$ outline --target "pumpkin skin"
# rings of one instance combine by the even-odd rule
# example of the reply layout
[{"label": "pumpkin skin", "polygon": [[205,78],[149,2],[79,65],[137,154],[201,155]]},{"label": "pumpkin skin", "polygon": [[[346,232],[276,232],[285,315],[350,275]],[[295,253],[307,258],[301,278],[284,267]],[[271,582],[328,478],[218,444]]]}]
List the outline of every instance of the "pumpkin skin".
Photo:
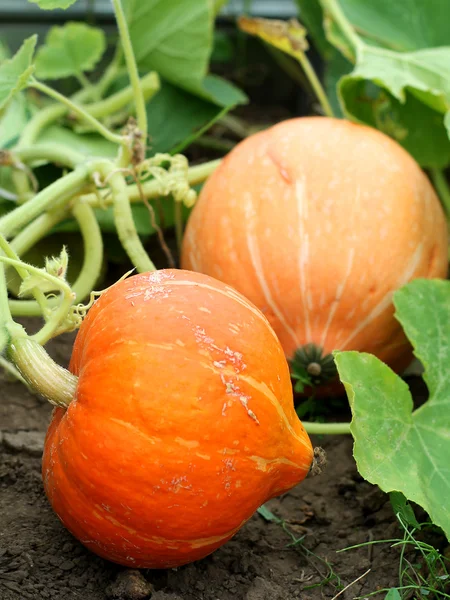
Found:
[{"label": "pumpkin skin", "polygon": [[94,304],[78,331],[69,368],[79,379],[74,399],[67,409],[56,408],[47,434],[43,459],[44,489],[53,508],[68,530],[93,552],[112,561],[133,567],[162,568],[178,566],[204,557],[231,538],[262,503],[299,483],[307,474],[314,458],[310,441],[294,410],[288,366],[280,343],[264,316],[250,302],[230,287],[204,275],[180,270],[165,270],[133,276],[112,286]]},{"label": "pumpkin skin", "polygon": [[[320,117],[308,117],[288,120],[244,140],[226,157],[204,186],[187,224],[182,253],[182,267],[211,275],[235,287],[265,314],[278,336],[289,360],[296,350],[310,343],[322,349],[325,355],[335,350],[356,350],[372,353],[399,372],[412,360],[410,345],[393,315],[392,292],[415,278],[438,278],[446,276],[448,239],[446,221],[439,201],[430,183],[413,158],[397,143],[377,130],[343,120]],[[326,391],[332,392],[338,389],[333,383]]]}]

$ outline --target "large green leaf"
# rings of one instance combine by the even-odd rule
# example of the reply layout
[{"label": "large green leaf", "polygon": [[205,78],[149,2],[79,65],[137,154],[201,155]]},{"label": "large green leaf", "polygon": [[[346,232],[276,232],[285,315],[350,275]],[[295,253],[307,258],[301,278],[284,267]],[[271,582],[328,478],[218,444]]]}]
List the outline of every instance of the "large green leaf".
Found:
[{"label": "large green leaf", "polygon": [[144,70],[155,70],[167,81],[220,106],[232,106],[246,101],[246,96],[232,84],[208,74],[209,61],[213,45],[213,32],[215,12],[213,3],[209,0],[183,0],[182,5],[178,2],[163,2],[159,0],[122,0],[129,25],[130,34],[139,67]]},{"label": "large green leaf", "polygon": [[394,294],[396,314],[413,346],[415,354],[423,363],[425,370],[424,378],[429,389],[429,400],[413,412],[413,401],[407,384],[389,368],[374,356],[352,352],[338,352],[335,357],[339,374],[348,394],[353,416],[351,430],[355,440],[354,455],[361,475],[387,492],[397,491],[424,508],[429,514],[434,523],[442,528],[450,540],[450,533],[450,419],[450,282],[437,280],[415,280]]},{"label": "large green leaf", "polygon": [[181,142],[190,136],[197,130],[213,120],[221,111],[217,106],[183,90],[163,81],[160,90],[147,105],[148,125],[150,139],[149,144],[152,153],[170,151]]},{"label": "large green leaf", "polygon": [[323,10],[320,4],[319,0],[296,0],[299,10],[299,17],[300,21],[306,28],[310,37],[312,38],[317,49],[324,58],[329,58],[333,50],[333,48],[327,39],[326,36],[323,25]]},{"label": "large green leaf", "polygon": [[36,4],[42,9],[46,10],[61,9],[65,9],[67,8],[76,2],[76,0],[29,0],[29,2]]},{"label": "large green leaf", "polygon": [[20,48],[12,58],[3,61],[0,65],[0,110],[5,107],[11,98],[18,92],[27,87],[31,76],[34,70],[34,66],[32,63],[34,51],[37,39],[35,34],[24,41]]},{"label": "large green leaf", "polygon": [[450,29],[448,25],[450,18],[450,3],[446,0],[341,0],[341,5],[347,17],[359,33],[368,42],[398,51],[410,51],[434,47],[450,45]]},{"label": "large green leaf", "polygon": [[91,71],[102,57],[106,47],[105,35],[102,30],[82,23],[69,22],[62,26],[56,26],[50,29],[44,45],[39,48],[35,61],[37,77],[44,79],[57,79],[77,75],[86,71]]},{"label": "large green leaf", "polygon": [[450,109],[450,33],[437,21],[445,17],[450,18],[450,3],[439,0],[431,0],[435,13],[424,0],[397,0],[394,4],[388,0],[321,0],[327,15],[327,32],[330,41],[348,57],[352,57],[355,62],[354,70],[340,79],[338,86],[344,117],[375,126],[395,139],[409,151],[422,166],[442,168],[450,163],[450,141],[446,132],[447,113]]}]

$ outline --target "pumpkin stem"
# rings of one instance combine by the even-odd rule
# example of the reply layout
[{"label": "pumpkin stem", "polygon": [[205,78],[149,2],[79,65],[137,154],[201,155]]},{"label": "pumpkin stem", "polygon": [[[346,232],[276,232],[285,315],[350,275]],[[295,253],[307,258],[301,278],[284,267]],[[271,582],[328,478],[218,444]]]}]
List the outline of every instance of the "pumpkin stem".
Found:
[{"label": "pumpkin stem", "polygon": [[66,409],[74,397],[78,382],[78,378],[66,369],[57,364],[40,344],[25,335],[21,336],[15,336],[10,343],[7,351],[8,357],[17,368],[25,380],[30,386],[51,403]]},{"label": "pumpkin stem", "polygon": [[323,349],[313,343],[309,343],[296,350],[293,357],[289,360],[292,378],[297,380],[295,390],[301,392],[307,386],[316,387],[336,377],[337,372],[333,356],[330,354],[323,355]]}]

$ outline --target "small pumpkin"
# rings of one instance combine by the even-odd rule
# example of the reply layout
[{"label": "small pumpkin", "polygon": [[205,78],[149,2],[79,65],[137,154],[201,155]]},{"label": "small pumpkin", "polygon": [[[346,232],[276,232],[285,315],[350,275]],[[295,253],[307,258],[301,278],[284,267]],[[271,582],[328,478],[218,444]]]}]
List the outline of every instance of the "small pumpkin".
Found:
[{"label": "small pumpkin", "polygon": [[294,410],[288,366],[281,345],[265,317],[249,301],[232,288],[205,275],[178,270],[166,270],[133,276],[112,286],[94,303],[77,334],[69,369],[79,378],[74,398],[66,409],[56,407],[46,438],[43,460],[44,488],[52,506],[64,524],[82,543],[99,555],[123,565],[152,568],[174,567],[202,558],[230,539],[262,503],[299,483],[309,471],[313,456],[311,443]]},{"label": "small pumpkin", "polygon": [[397,143],[377,130],[343,120],[321,117],[308,117],[288,120],[244,140],[227,156],[206,183],[187,224],[182,253],[182,267],[211,275],[235,287],[264,313],[277,333],[294,372],[307,372],[313,382],[331,391],[337,388],[324,383],[335,375],[331,353],[335,349],[364,351],[374,354],[398,371],[405,368],[411,358],[410,346],[394,316],[392,293],[414,278],[445,277],[447,272],[447,227],[442,208],[432,186],[413,158]]}]

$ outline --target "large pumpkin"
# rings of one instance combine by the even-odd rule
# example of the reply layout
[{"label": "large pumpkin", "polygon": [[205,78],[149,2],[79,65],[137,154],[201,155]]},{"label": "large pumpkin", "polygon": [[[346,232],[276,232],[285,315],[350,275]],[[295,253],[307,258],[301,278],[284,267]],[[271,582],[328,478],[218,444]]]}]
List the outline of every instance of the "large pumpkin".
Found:
[{"label": "large pumpkin", "polygon": [[397,370],[403,369],[411,358],[409,345],[394,315],[392,292],[416,277],[445,277],[447,269],[447,226],[441,206],[431,185],[412,157],[393,140],[374,129],[337,119],[312,117],[288,120],[243,141],[228,155],[206,183],[188,222],[182,251],[182,267],[211,275],[233,286],[262,310],[275,330],[289,359],[299,360],[320,383],[322,375],[333,374],[329,353],[335,349],[364,351],[374,354]]},{"label": "large pumpkin", "polygon": [[262,503],[299,483],[309,471],[313,457],[310,441],[294,411],[288,366],[280,343],[264,316],[246,299],[227,285],[203,275],[173,269],[134,276],[113,286],[92,306],[77,336],[69,369],[79,377],[76,394],[68,409],[56,408],[46,439],[43,461],[43,477],[46,494],[63,523],[74,535],[97,554],[124,565],[155,568],[173,567],[204,557],[232,537]]}]

